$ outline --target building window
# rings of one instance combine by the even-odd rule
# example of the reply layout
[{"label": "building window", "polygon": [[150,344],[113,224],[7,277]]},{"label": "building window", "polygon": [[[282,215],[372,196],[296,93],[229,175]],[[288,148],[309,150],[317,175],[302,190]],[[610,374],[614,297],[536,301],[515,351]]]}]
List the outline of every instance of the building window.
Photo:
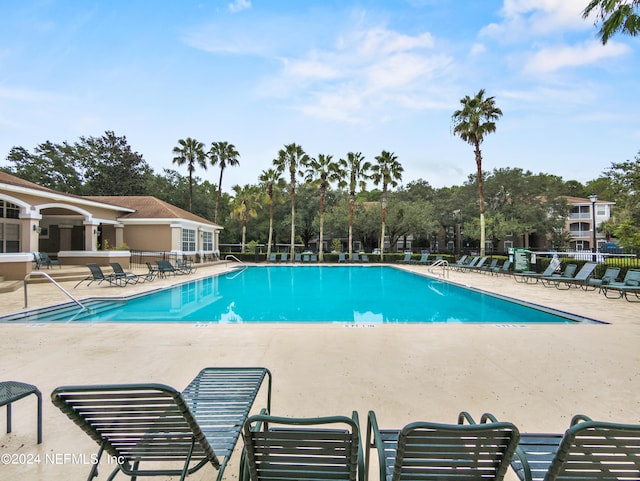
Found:
[{"label": "building window", "polygon": [[20,210],[19,206],[0,199],[0,253],[15,253],[20,252],[20,223],[19,218]]},{"label": "building window", "polygon": [[190,229],[182,229],[182,251],[191,252],[196,252],[196,230]]},{"label": "building window", "polygon": [[600,204],[596,204],[596,214],[598,217],[602,217],[606,216],[606,205]]},{"label": "building window", "polygon": [[203,232],[202,235],[202,249],[205,251],[213,251],[213,233],[211,232]]},{"label": "building window", "polygon": [[508,251],[513,248],[513,241],[509,240],[510,241],[504,241],[504,252],[506,253],[510,252]]}]

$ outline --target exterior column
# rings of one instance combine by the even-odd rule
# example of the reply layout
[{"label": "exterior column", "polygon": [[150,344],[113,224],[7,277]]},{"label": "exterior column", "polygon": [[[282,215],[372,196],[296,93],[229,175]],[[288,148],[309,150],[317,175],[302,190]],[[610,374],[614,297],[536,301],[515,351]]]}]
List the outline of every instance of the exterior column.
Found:
[{"label": "exterior column", "polygon": [[115,241],[116,245],[113,247],[116,247],[121,246],[124,242],[124,225],[122,224],[116,224],[115,226],[114,224],[115,234]]},{"label": "exterior column", "polygon": [[178,224],[171,224],[171,252],[183,251],[182,240],[182,226]]},{"label": "exterior column", "polygon": [[95,223],[85,221],[84,225],[85,227],[85,251],[93,251],[97,250],[98,232],[98,224],[93,224]]}]

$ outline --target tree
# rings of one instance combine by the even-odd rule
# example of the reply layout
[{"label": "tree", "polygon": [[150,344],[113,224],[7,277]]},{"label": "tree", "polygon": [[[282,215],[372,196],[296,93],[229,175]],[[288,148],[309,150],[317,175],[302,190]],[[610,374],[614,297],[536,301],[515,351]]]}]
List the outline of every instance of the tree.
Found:
[{"label": "tree", "polygon": [[381,210],[381,219],[380,254],[380,260],[383,261],[384,257],[384,246],[385,232],[387,213],[387,193],[389,185],[396,187],[402,178],[403,167],[399,163],[395,154],[383,150],[381,154],[374,159],[378,162],[371,167],[372,173],[371,178],[376,185],[382,185]]},{"label": "tree", "polygon": [[319,250],[318,257],[320,262],[323,262],[324,240],[324,218],[326,194],[331,182],[337,181],[339,177],[338,172],[338,165],[333,160],[331,155],[320,154],[315,158],[311,158],[308,162],[305,180],[318,188],[320,196],[319,205]]},{"label": "tree", "polygon": [[261,192],[254,186],[250,185],[246,185],[242,187],[235,184],[232,188],[234,195],[232,200],[231,213],[232,217],[239,219],[242,224],[241,254],[245,252],[246,238],[246,234],[248,219],[257,217],[257,209],[261,207]]},{"label": "tree", "polygon": [[149,166],[140,154],[132,150],[124,136],[118,138],[113,131],[106,131],[102,137],[80,137],[80,142],[75,144],[76,155],[81,158],[80,162],[84,167],[85,183],[84,187],[85,195],[117,195],[124,196],[148,194],[147,185],[152,172]]},{"label": "tree", "polygon": [[267,247],[267,259],[269,259],[273,242],[273,230],[274,208],[275,187],[282,187],[284,183],[279,172],[272,168],[262,172],[259,178],[262,188],[266,191],[269,201],[269,227]]},{"label": "tree", "polygon": [[[356,189],[359,187],[364,190],[371,166],[370,162],[365,162],[365,157],[360,153],[349,152],[346,159],[339,159],[339,174],[340,178],[339,185],[340,188],[348,188],[349,198],[349,221],[348,250],[349,258],[351,259],[353,247],[353,222],[355,209]],[[346,178],[349,179],[347,184]]]},{"label": "tree", "polygon": [[502,116],[502,111],[496,106],[494,97],[485,97],[485,90],[481,89],[473,98],[466,96],[460,100],[462,108],[454,112],[452,119],[454,125],[453,134],[458,136],[464,141],[473,146],[474,150],[477,169],[477,178],[480,218],[480,255],[485,256],[485,209],[483,188],[482,155],[480,147],[486,135],[495,132],[496,128],[495,121]]},{"label": "tree", "polygon": [[291,211],[291,223],[290,252],[292,260],[295,253],[295,204],[296,182],[297,177],[303,175],[302,168],[307,165],[309,158],[300,145],[293,143],[285,146],[279,151],[278,156],[273,162],[278,172],[283,173],[288,170],[290,179]]},{"label": "tree", "polygon": [[174,147],[172,152],[175,156],[172,161],[179,166],[186,164],[189,176],[189,211],[192,212],[193,194],[193,175],[197,166],[207,169],[206,159],[206,155],[204,151],[204,143],[200,142],[192,138],[188,137],[185,139],[179,139],[178,146]]},{"label": "tree", "polygon": [[214,222],[218,222],[218,211],[222,190],[222,186],[223,172],[227,166],[239,166],[239,154],[234,145],[227,142],[219,141],[221,142],[213,142],[209,151],[208,154],[212,166],[219,166],[220,172],[219,181],[214,213]]},{"label": "tree", "polygon": [[619,32],[633,36],[637,36],[640,30],[640,17],[637,12],[640,7],[640,0],[591,0],[583,11],[583,18],[587,19],[595,10],[596,14],[594,25],[602,24],[598,33],[603,44],[606,44],[613,35]]}]

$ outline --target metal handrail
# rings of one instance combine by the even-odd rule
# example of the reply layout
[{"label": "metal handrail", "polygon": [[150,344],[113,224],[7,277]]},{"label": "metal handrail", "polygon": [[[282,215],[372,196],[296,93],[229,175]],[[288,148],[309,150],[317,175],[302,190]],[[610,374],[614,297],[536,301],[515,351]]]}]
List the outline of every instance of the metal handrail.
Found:
[{"label": "metal handrail", "polygon": [[46,278],[50,281],[65,294],[74,302],[82,308],[82,310],[88,310],[81,302],[76,299],[65,289],[46,273],[39,271],[32,271],[25,276],[24,281],[24,296],[25,302],[24,309],[28,308],[28,299],[27,290],[28,282],[29,278],[33,275],[38,275],[42,276]]},{"label": "metal handrail", "polygon": [[[428,266],[427,271],[432,274],[440,276],[445,277],[445,273],[447,278],[449,277],[449,268],[448,270],[449,265],[448,261],[444,259],[441,259],[436,261],[432,264]],[[435,272],[435,268],[437,268],[438,267],[442,267],[442,274]]]},{"label": "metal handrail", "polygon": [[233,259],[234,260],[239,263],[243,265],[245,265],[246,264],[235,256],[230,254],[229,254],[225,256],[225,260]]}]

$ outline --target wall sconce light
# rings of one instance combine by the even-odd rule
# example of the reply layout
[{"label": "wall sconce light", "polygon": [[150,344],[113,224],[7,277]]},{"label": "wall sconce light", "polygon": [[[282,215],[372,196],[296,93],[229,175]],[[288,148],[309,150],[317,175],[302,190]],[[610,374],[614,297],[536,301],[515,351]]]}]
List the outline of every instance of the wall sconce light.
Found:
[{"label": "wall sconce light", "polygon": [[94,228],[93,230],[93,234],[96,235],[97,233],[97,229]]},{"label": "wall sconce light", "polygon": [[33,227],[33,231],[39,233],[41,232],[41,228],[38,226],[34,224]]}]

